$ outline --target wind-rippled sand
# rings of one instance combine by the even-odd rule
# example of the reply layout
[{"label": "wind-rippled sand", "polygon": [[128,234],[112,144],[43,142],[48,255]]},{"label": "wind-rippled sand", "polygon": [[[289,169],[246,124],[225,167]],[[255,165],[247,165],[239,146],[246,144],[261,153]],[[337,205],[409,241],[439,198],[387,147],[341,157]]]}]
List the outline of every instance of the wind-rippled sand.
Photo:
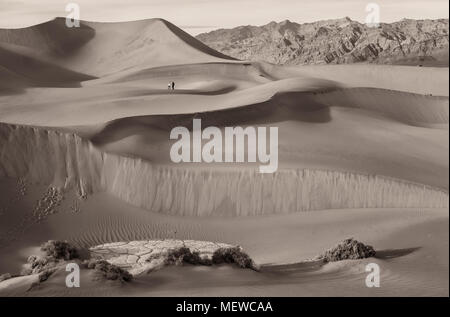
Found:
[{"label": "wind-rippled sand", "polygon": [[[342,296],[426,296],[445,296],[448,292],[448,235],[447,227],[448,211],[432,209],[412,210],[394,209],[334,210],[282,215],[230,218],[217,217],[207,218],[167,216],[142,210],[125,204],[106,194],[101,194],[95,199],[84,202],[80,213],[73,213],[69,210],[62,211],[52,216],[45,222],[33,226],[25,233],[3,247],[1,251],[10,255],[7,262],[1,261],[1,271],[12,271],[24,263],[32,248],[49,239],[67,239],[82,247],[88,247],[110,242],[150,239],[188,239],[228,243],[241,245],[258,264],[276,267],[258,272],[225,266],[211,267],[170,267],[138,277],[130,284],[125,286],[104,284],[92,282],[88,276],[84,276],[81,289],[70,291],[65,287],[63,275],[52,278],[50,286],[31,291],[26,295],[67,295],[80,296],[113,294],[118,295],[180,296],[187,295],[240,295],[244,296],[250,292],[256,296],[327,296],[336,295],[336,287]],[[289,266],[279,265],[305,261],[324,251],[339,241],[352,236],[374,246],[378,253],[377,258],[339,262],[323,265],[303,263]],[[365,265],[373,262],[379,264],[381,269],[381,286],[378,290],[365,287]]]}]

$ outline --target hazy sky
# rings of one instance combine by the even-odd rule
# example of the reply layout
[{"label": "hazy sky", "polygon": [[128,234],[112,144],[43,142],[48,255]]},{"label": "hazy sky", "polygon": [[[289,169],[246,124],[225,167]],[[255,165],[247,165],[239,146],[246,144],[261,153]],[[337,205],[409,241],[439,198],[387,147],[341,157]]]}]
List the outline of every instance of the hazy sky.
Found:
[{"label": "hazy sky", "polygon": [[380,5],[380,17],[382,22],[390,22],[399,20],[403,18],[448,18],[449,0],[378,0],[374,1],[356,0],[77,0],[73,1],[55,0],[0,0],[0,28],[11,28],[27,26],[51,19],[56,16],[66,16],[65,7],[67,3],[73,2],[79,4],[81,11],[80,19],[94,21],[120,21],[133,20],[157,17],[166,19],[193,34],[221,27],[225,28],[248,24],[257,25],[262,25],[272,21],[281,21],[287,19],[300,23],[348,16],[355,20],[364,21],[366,15],[365,8],[368,3],[374,2]]}]

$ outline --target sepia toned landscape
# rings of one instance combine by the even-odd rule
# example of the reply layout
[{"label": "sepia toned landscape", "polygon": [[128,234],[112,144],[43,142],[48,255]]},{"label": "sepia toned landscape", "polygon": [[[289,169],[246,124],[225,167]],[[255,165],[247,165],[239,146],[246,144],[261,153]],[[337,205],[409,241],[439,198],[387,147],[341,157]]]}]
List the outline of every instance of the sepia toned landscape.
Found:
[{"label": "sepia toned landscape", "polygon": [[[348,18],[308,24],[305,32],[302,24],[284,22],[258,27],[214,31],[194,37],[163,18],[123,22],[80,22],[80,27],[68,28],[64,17],[27,27],[0,30],[0,276],[0,296],[449,296],[449,245],[449,129],[448,19],[417,21],[410,20],[372,30]],[[172,128],[182,126],[192,131],[193,119],[201,119],[202,127],[278,127],[278,171],[260,174],[257,162],[174,163],[170,158]],[[81,287],[67,288],[65,265],[74,261],[81,266]],[[380,268],[380,287],[366,287],[367,265],[375,262]],[[280,50],[266,44],[267,34],[288,45]],[[338,251],[350,245],[358,254],[341,256]],[[375,54],[369,39],[384,37]],[[340,31],[348,35],[350,43],[335,36]],[[349,52],[338,50],[342,43]],[[300,44],[301,50],[288,48]],[[174,90],[166,85],[174,81]]]}]

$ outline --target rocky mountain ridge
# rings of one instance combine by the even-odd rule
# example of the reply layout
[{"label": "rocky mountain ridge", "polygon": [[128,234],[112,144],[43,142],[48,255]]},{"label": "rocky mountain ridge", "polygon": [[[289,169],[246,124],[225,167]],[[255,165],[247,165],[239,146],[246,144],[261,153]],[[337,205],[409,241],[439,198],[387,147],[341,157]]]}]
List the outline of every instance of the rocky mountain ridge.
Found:
[{"label": "rocky mountain ridge", "polygon": [[209,46],[227,55],[243,60],[261,60],[277,64],[340,64],[362,62],[389,64],[403,64],[443,66],[448,66],[448,48],[449,44],[448,29],[448,19],[426,20],[419,20],[405,19],[392,23],[380,23],[376,28],[347,18],[300,24],[287,20],[280,22],[271,22],[262,26],[241,26],[231,29],[220,29],[207,33],[199,34],[196,38]]}]

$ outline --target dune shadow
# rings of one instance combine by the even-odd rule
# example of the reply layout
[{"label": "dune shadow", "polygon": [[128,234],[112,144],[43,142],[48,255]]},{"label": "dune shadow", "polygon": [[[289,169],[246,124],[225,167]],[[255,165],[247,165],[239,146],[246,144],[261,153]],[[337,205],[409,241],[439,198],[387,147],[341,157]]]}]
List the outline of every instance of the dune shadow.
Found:
[{"label": "dune shadow", "polygon": [[174,281],[169,276],[158,274],[154,274],[159,272],[158,271],[154,271],[156,272],[150,273],[142,274],[137,277],[139,278],[135,278],[132,282],[135,286],[139,288],[146,289],[150,286],[153,288],[161,287]]},{"label": "dune shadow", "polygon": [[376,252],[375,258],[380,259],[386,260],[394,258],[396,258],[408,255],[422,248],[420,247],[412,247],[414,248],[395,249],[391,249],[381,250]]},{"label": "dune shadow", "polygon": [[25,93],[25,89],[22,87],[19,87],[15,88],[6,88],[4,89],[0,88],[0,96],[9,96],[20,95]]},{"label": "dune shadow", "polygon": [[286,264],[279,264],[281,265],[273,264],[269,264],[261,265],[258,271],[262,273],[280,273],[303,272],[312,272],[317,271],[326,263],[322,260],[315,260],[313,261],[308,261],[296,263]]},{"label": "dune shadow", "polygon": [[[287,264],[265,264],[260,266],[259,272],[264,273],[281,273],[304,272],[312,272],[317,271],[328,262],[321,260],[314,260],[312,261],[307,261],[295,263]],[[411,254],[418,250],[422,247],[412,247],[414,248],[394,249],[388,249],[377,251],[376,252],[375,258],[383,260],[387,260],[404,256]]]},{"label": "dune shadow", "polygon": [[26,93],[27,88],[78,88],[82,87],[81,82],[73,81],[75,82],[65,82],[61,83],[55,82],[45,82],[37,84],[20,85],[19,83],[16,87],[14,87],[0,88],[0,96],[14,96],[21,95]]},{"label": "dune shadow", "polygon": [[[150,115],[122,118],[111,121],[99,131],[89,137],[90,141],[97,145],[110,142],[113,142],[136,133],[136,128],[143,129],[152,129],[156,131],[167,132],[171,131],[174,127],[183,126],[192,131],[192,119],[202,119],[202,127],[216,126],[215,127],[264,125],[275,125],[280,122],[293,121],[313,123],[319,124],[331,121],[331,117],[330,108],[322,105],[311,100],[307,100],[293,104],[279,103],[275,100],[270,100],[265,102],[242,107],[206,112],[186,114],[168,115]],[[116,131],[121,131],[120,135]]]},{"label": "dune shadow", "polygon": [[78,251],[78,255],[80,260],[87,260],[91,258],[91,254],[89,250],[90,249],[83,248],[79,248]]},{"label": "dune shadow", "polygon": [[223,127],[230,126],[267,125],[290,121],[295,121],[313,123],[326,123],[331,121],[330,108],[311,99],[293,99],[291,103],[287,103],[275,96],[274,98],[264,102],[240,107],[206,112],[196,113],[190,116],[189,120],[182,120],[186,127],[192,126],[192,118],[201,119],[204,126],[212,126]]},{"label": "dune shadow", "polygon": [[236,90],[236,86],[229,86],[219,89],[215,90],[211,90],[187,89],[179,89],[173,90],[163,89],[141,90],[134,90],[123,94],[127,97],[147,96],[160,95],[197,95],[212,96],[226,94]]},{"label": "dune shadow", "polygon": [[225,87],[221,89],[208,91],[192,90],[181,90],[180,93],[183,94],[203,95],[209,95],[211,96],[225,94],[229,93],[235,90],[236,90],[236,86],[228,86],[230,87]]},{"label": "dune shadow", "polygon": [[0,68],[2,71],[0,74],[6,74],[8,79],[9,78],[15,81],[15,84],[7,83],[9,87],[15,88],[15,85],[19,85],[27,87],[64,87],[68,86],[73,87],[80,87],[80,82],[96,79],[96,77],[86,74],[74,71],[50,62],[42,60],[33,56],[21,52],[17,52],[13,50],[0,46]]}]

